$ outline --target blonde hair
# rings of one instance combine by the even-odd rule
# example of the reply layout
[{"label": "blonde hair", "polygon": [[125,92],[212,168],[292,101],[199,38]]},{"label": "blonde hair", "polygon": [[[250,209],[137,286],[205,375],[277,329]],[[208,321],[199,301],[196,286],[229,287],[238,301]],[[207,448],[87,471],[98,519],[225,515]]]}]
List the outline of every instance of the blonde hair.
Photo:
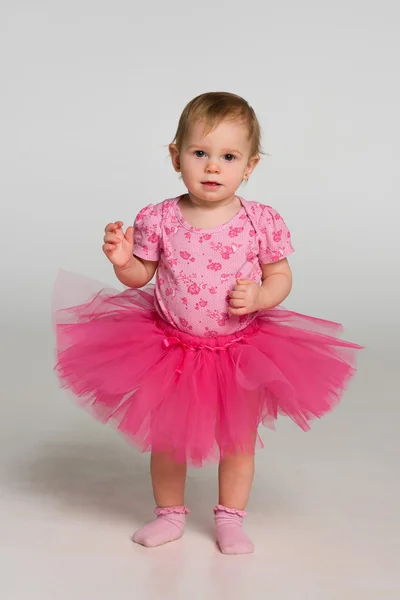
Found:
[{"label": "blonde hair", "polygon": [[261,128],[256,115],[252,107],[241,97],[232,93],[222,92],[209,92],[198,96],[192,100],[187,104],[180,117],[175,137],[173,141],[180,152],[184,140],[190,126],[194,123],[205,121],[205,135],[211,132],[223,121],[238,121],[243,123],[248,129],[248,135],[251,145],[250,158],[256,157],[263,153],[261,145]]}]

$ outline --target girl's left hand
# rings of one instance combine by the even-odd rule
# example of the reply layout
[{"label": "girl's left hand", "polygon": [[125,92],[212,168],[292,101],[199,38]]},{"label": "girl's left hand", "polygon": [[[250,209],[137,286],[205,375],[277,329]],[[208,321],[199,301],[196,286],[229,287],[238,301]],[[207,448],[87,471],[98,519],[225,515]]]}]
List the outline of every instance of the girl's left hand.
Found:
[{"label": "girl's left hand", "polygon": [[230,298],[229,303],[228,312],[233,315],[238,316],[255,312],[263,308],[262,301],[263,291],[260,285],[252,280],[242,279],[244,280],[237,280],[237,284],[233,290],[229,295]]}]

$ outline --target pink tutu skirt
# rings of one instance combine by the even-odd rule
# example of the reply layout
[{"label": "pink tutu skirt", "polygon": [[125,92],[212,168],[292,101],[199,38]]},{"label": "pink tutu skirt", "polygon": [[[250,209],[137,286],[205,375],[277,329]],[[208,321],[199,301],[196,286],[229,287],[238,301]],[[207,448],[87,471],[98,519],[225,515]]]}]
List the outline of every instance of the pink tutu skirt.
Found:
[{"label": "pink tutu skirt", "polygon": [[[153,285],[140,290],[91,290],[85,302],[54,311],[57,346],[57,363],[55,369],[63,387],[69,390],[102,422],[113,422],[124,435],[143,451],[165,452],[178,461],[197,466],[218,460],[230,454],[253,453],[256,444],[263,446],[257,431],[260,424],[272,426],[279,414],[287,415],[304,430],[309,430],[311,419],[323,417],[338,402],[355,371],[356,352],[361,346],[339,339],[340,325],[279,308],[261,312],[251,324],[236,334],[212,338],[196,337],[178,330],[161,319],[155,311]],[[64,274],[58,280],[55,297],[73,296],[77,277]],[[82,277],[80,290],[90,291],[92,281]],[[66,293],[62,285],[68,281]]]}]

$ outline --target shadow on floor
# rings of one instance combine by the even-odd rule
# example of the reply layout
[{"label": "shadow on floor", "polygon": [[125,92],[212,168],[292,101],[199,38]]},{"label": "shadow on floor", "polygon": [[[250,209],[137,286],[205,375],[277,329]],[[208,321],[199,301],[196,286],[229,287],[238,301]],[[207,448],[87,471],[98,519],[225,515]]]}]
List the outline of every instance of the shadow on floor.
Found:
[{"label": "shadow on floor", "polygon": [[[2,486],[18,492],[27,497],[47,497],[59,504],[61,510],[65,509],[107,514],[113,519],[127,521],[131,524],[139,526],[153,518],[152,512],[154,507],[149,470],[149,454],[143,455],[126,446],[111,442],[101,443],[77,441],[71,442],[61,441],[38,446],[25,457],[10,462],[2,474]],[[207,467],[201,470],[189,470],[187,483],[186,502],[191,511],[190,521],[192,529],[208,534],[212,533],[212,508],[217,500],[217,476],[216,467]]]}]

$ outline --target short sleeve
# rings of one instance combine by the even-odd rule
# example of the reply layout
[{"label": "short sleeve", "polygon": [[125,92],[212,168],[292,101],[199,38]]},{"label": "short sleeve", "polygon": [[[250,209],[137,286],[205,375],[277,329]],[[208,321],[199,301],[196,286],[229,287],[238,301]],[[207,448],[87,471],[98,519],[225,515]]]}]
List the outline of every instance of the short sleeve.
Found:
[{"label": "short sleeve", "polygon": [[150,204],[141,210],[136,217],[134,225],[134,255],[145,260],[158,261],[160,256],[161,224],[161,211],[158,206]]},{"label": "short sleeve", "polygon": [[285,222],[279,213],[269,206],[260,205],[261,209],[261,213],[259,223],[259,258],[260,264],[266,264],[278,262],[291,254],[294,250],[291,241],[291,234]]}]

